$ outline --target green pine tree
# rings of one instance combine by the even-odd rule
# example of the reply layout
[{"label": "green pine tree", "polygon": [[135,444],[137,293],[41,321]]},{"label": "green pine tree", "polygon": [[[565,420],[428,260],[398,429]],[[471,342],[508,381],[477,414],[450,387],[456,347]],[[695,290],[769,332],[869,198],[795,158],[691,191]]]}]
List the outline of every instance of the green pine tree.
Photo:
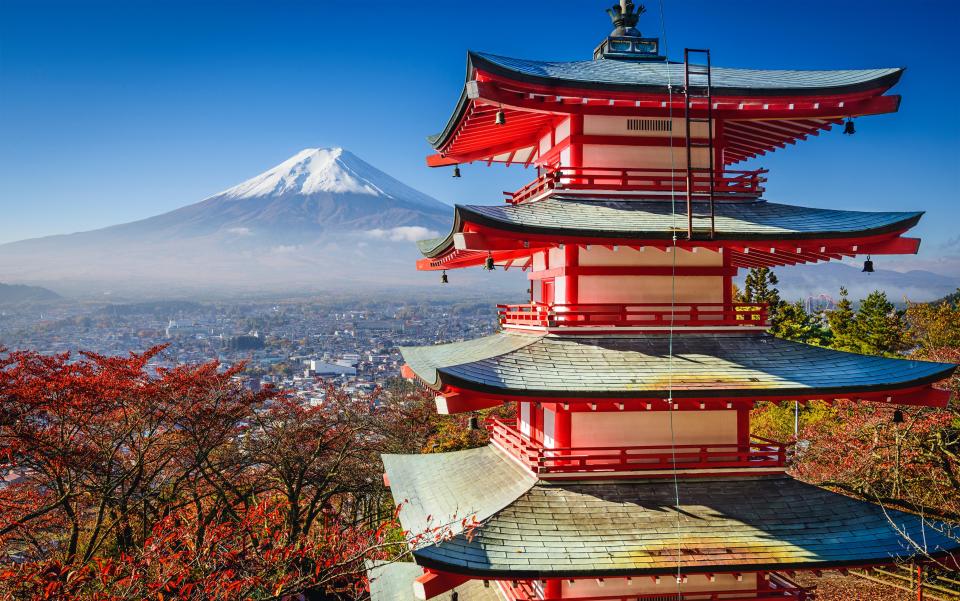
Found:
[{"label": "green pine tree", "polygon": [[831,346],[836,349],[853,352],[859,352],[861,344],[854,338],[853,331],[854,321],[856,314],[849,299],[848,290],[844,287],[840,287],[840,298],[834,310],[828,312],[826,317],[830,332]]},{"label": "green pine tree", "polygon": [[781,302],[778,289],[776,287],[779,281],[774,272],[770,268],[765,267],[761,268],[751,268],[746,275],[743,291],[740,295],[739,301],[750,303],[768,303],[771,312],[779,306]]},{"label": "green pine tree", "polygon": [[780,338],[816,345],[826,345],[829,340],[829,334],[819,316],[807,313],[802,303],[798,301],[794,303],[781,302],[777,310],[771,325],[770,333]]},{"label": "green pine tree", "polygon": [[909,347],[908,332],[903,312],[898,310],[888,299],[885,293],[881,291],[873,291],[861,303],[853,322],[852,332],[854,338],[859,344],[861,353],[873,355],[897,356]]}]

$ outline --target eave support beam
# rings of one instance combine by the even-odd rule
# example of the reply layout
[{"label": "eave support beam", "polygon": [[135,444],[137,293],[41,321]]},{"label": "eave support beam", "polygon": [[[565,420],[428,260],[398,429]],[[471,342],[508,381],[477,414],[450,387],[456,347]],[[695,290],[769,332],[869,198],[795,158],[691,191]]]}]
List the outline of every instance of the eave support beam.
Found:
[{"label": "eave support beam", "polygon": [[467,582],[469,578],[465,576],[450,573],[427,570],[424,574],[416,578],[413,584],[415,598],[421,601],[427,601],[451,590]]}]

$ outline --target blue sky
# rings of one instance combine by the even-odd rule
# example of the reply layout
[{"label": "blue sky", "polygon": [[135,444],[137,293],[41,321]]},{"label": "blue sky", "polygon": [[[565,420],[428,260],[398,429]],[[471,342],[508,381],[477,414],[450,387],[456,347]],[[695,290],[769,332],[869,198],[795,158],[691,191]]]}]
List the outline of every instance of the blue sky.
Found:
[{"label": "blue sky", "polygon": [[[544,3],[489,0],[485,3],[316,1],[93,1],[0,0],[0,242],[95,228],[154,215],[199,200],[258,173],[306,147],[342,145],[388,173],[446,202],[492,203],[533,176],[519,168],[468,166],[461,180],[450,179],[448,170],[428,170],[422,159],[430,150],[423,138],[443,126],[462,86],[467,48],[529,58],[565,60],[586,58],[611,27],[603,9],[614,1],[575,0]],[[925,238],[920,257],[884,260],[885,267],[920,267],[960,276],[960,230],[956,211],[960,192],[960,117],[953,41],[960,22],[960,2],[732,2],[663,0],[670,58],[681,58],[683,46],[710,47],[717,65],[768,68],[844,68],[906,66],[909,70],[895,91],[905,97],[899,114],[859,120],[857,136],[824,135],[755,161],[771,169],[767,198],[804,205],[879,210],[928,210],[916,233]],[[661,35],[657,2],[651,2],[639,28],[647,35]]]}]

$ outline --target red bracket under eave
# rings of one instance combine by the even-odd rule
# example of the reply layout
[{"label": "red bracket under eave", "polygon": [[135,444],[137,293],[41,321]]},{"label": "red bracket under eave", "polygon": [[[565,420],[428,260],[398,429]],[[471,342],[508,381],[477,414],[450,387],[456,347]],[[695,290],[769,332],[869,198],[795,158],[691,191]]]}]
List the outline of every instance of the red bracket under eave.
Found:
[{"label": "red bracket under eave", "polygon": [[[886,403],[908,406],[947,407],[951,397],[950,391],[934,388],[932,384],[890,391],[880,391],[852,394],[827,394],[812,392],[805,395],[752,395],[747,399],[730,396],[691,398],[673,398],[680,409],[722,409],[729,403],[739,404],[745,401],[753,402],[770,401],[776,402],[789,401],[807,402],[821,400],[829,402],[840,401],[856,401]],[[455,387],[446,386],[437,394],[445,399],[445,414],[455,414],[491,408],[507,402],[536,401],[567,405],[569,411],[633,411],[644,410],[649,402],[657,409],[665,408],[662,398],[643,398],[531,397],[503,394],[492,395]]]},{"label": "red bracket under eave", "polygon": [[424,570],[425,573],[414,580],[414,597],[422,601],[425,601],[447,592],[467,582],[470,578],[466,576],[455,574],[448,572],[442,572],[430,570]]}]

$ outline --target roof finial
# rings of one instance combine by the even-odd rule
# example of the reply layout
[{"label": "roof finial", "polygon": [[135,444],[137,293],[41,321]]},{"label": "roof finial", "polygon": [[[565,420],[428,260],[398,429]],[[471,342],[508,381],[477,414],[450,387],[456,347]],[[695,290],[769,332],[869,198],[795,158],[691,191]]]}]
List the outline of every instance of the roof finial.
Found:
[{"label": "roof finial", "polygon": [[636,5],[636,9],[632,0],[620,0],[618,4],[606,10],[616,28],[610,35],[617,36],[623,36],[640,37],[640,32],[635,28],[639,20],[640,15],[646,12],[644,5]]}]

